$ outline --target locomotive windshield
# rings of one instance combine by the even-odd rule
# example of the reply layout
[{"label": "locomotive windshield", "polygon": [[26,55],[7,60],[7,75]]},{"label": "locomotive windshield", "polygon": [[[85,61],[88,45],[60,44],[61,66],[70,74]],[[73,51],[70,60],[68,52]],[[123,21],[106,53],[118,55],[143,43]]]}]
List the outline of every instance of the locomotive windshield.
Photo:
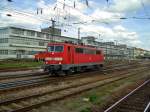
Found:
[{"label": "locomotive windshield", "polygon": [[63,46],[59,46],[55,45],[56,46],[52,45],[54,46],[48,46],[47,50],[48,48],[48,52],[62,52],[63,50]]}]

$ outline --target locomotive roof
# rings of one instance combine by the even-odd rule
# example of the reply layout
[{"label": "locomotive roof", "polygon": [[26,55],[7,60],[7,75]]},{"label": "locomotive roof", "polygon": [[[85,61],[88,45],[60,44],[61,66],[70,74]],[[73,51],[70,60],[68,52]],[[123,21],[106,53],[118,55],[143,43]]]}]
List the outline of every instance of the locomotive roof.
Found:
[{"label": "locomotive roof", "polygon": [[95,49],[102,50],[99,48],[97,48],[93,46],[91,46],[79,44],[68,43],[62,42],[54,42],[56,43],[52,42],[54,43],[48,43],[48,45],[61,45],[74,46],[80,48],[78,47],[84,48]]}]

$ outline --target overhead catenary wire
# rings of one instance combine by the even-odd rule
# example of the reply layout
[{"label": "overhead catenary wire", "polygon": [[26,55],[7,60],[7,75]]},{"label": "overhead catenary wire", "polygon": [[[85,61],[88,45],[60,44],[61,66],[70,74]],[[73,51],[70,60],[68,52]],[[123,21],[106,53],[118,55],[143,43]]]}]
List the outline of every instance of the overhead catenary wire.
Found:
[{"label": "overhead catenary wire", "polygon": [[[29,16],[34,18],[34,16],[36,16],[35,14],[32,13],[28,13],[23,11],[17,11],[17,10],[13,9],[13,11],[15,11],[15,13],[21,14],[26,16]],[[111,18],[111,19],[122,19],[123,20],[123,19],[131,19],[132,18],[132,19],[150,19],[150,18],[144,18],[144,17],[121,17],[121,18]],[[96,20],[90,20],[90,21],[79,21],[79,22],[75,22],[70,24],[84,24],[89,22],[95,22]],[[50,22],[50,20],[45,18],[42,18],[38,16],[38,18],[36,17],[36,19],[38,19],[44,22],[44,21]],[[5,8],[1,8],[7,10],[7,11],[12,11],[12,10],[5,7]],[[33,16],[33,15],[35,15]],[[103,23],[103,22],[102,22]],[[63,23],[64,24],[64,23]]]},{"label": "overhead catenary wire", "polygon": [[[40,21],[45,22],[49,22],[47,23],[51,22],[51,18],[49,19],[44,18],[40,16],[40,17],[35,14],[31,13],[28,13],[23,11],[19,11],[15,9],[11,9],[2,7],[1,9],[0,7],[0,10],[4,11],[2,10],[8,11],[8,15],[12,15],[11,14],[11,12],[12,12],[17,15],[21,15],[25,17],[27,16],[33,18],[34,19],[38,19]],[[63,21],[62,24],[64,24]],[[9,13],[10,11],[10,14]]]},{"label": "overhead catenary wire", "polygon": [[[29,16],[37,19],[43,22],[50,23],[51,22],[50,19],[48,19],[41,17],[38,16],[38,17],[34,14],[30,12],[31,13],[22,11],[17,11],[16,9],[12,9],[15,10],[16,15],[17,14],[20,14],[24,16]],[[97,20],[93,18],[93,19],[86,21],[79,21],[67,24],[66,24],[63,22],[58,22],[62,24],[62,26],[68,26],[75,27],[75,25],[82,24],[86,24],[96,22],[103,23],[107,23],[105,22],[100,21],[102,22],[100,22]],[[119,19],[123,20],[128,19],[150,19],[150,18],[140,17],[121,17],[119,18],[110,18],[113,19]],[[75,7],[70,6],[69,7],[67,3],[65,6],[68,7],[73,8]],[[5,7],[5,9],[10,10],[8,11],[12,11],[12,10]],[[58,9],[57,4],[59,3],[56,3],[56,6],[53,8],[57,7]],[[48,7],[46,8],[49,8],[48,5],[44,5]],[[57,1],[62,4],[64,3]],[[77,10],[76,8],[75,10]],[[86,14],[85,16],[87,16]],[[90,17],[89,15],[88,17]],[[77,26],[76,28],[78,28]],[[41,13],[42,15],[42,12]]]},{"label": "overhead catenary wire", "polygon": [[[133,17],[120,17],[120,18],[111,18],[111,19],[131,19],[132,18],[132,19],[149,19],[150,17],[148,17],[146,18],[146,17],[136,17],[136,16],[133,16]],[[76,8],[74,9],[74,6],[70,6],[71,5],[65,4],[65,7],[69,7],[81,13],[81,14],[84,14],[84,13],[82,13],[79,9]],[[61,9],[57,7],[57,5],[59,2],[60,4],[64,4],[64,3],[57,0],[56,6],[54,7],[56,9],[56,8]],[[93,18],[91,21],[95,21],[95,18],[93,18],[92,16],[89,16],[89,15],[84,15],[88,17],[90,17]],[[145,7],[145,5],[144,5],[143,0],[141,0],[141,3],[143,7]],[[50,8],[49,6],[45,4],[45,6],[47,6],[47,8]],[[109,0],[106,0],[107,2],[109,2]],[[26,12],[26,13],[29,13],[29,12]],[[33,13],[30,13],[30,14],[33,14]],[[85,22],[85,21],[82,21],[82,22]],[[43,8],[44,11],[44,8]],[[64,11],[61,11],[64,12]],[[65,1],[65,0],[64,0]],[[145,9],[145,8],[144,8]],[[25,13],[25,12],[24,12]]]},{"label": "overhead catenary wire", "polygon": [[144,10],[145,15],[148,17],[149,17],[149,15],[145,7],[145,5],[143,1],[144,0],[140,0],[140,2]]},{"label": "overhead catenary wire", "polygon": [[[97,21],[96,20],[96,19],[90,16],[85,15],[86,16],[91,18],[91,20],[87,21],[82,21],[71,23],[69,24],[83,24],[91,22],[90,23]],[[57,3],[56,4],[54,8],[54,9],[58,8],[57,5],[59,2],[60,3],[63,5],[65,4],[63,2],[57,1],[58,3]],[[64,5],[67,6],[65,7],[75,8],[67,4]],[[29,13],[29,11],[28,13],[26,12],[20,11],[24,13],[22,14],[28,15]],[[113,19],[123,19],[121,18],[110,18]],[[44,5],[48,8],[51,8],[47,5]],[[51,21],[49,20],[44,18],[46,21]],[[42,10],[44,10],[42,7],[41,12],[42,15]],[[79,12],[84,15],[84,14],[80,11]],[[33,15],[33,13],[30,13],[31,16],[32,15]],[[100,23],[104,23],[106,22],[102,22]],[[78,11],[77,9],[73,9],[76,10]],[[66,18],[65,16],[64,19]],[[43,18],[41,19],[43,20]],[[66,0],[64,0],[64,1],[65,1]],[[26,13],[28,14],[25,14]],[[60,16],[60,15],[59,14],[59,16]],[[38,18],[39,20],[39,17]],[[41,18],[41,17],[40,16],[40,18]],[[33,17],[33,16],[32,16],[32,17]]]},{"label": "overhead catenary wire", "polygon": [[[25,17],[27,16],[30,17],[35,17],[33,15],[25,13],[19,11],[19,13],[16,9],[13,13],[15,13],[15,15],[21,15]],[[40,21],[48,23],[48,24],[51,23],[51,20],[42,18],[40,17],[35,18],[38,19]],[[64,25],[62,26],[67,26],[75,29],[79,28],[77,26],[69,25],[62,22],[60,23]],[[12,11],[12,10],[5,8],[6,11]],[[14,16],[10,14],[9,14],[12,18]],[[56,24],[55,27],[58,27]],[[0,8],[0,10],[1,10],[1,9]]]},{"label": "overhead catenary wire", "polygon": [[[24,16],[29,16],[33,18],[35,18],[41,21],[46,22],[44,21],[49,22],[50,22],[50,20],[45,18],[42,18],[38,16],[38,19],[37,16],[35,14],[30,12],[31,13],[23,11],[18,11],[15,9],[13,9],[14,12],[17,14],[20,14]],[[71,24],[69,25],[70,24],[60,23],[66,26],[73,26]],[[8,11],[12,11],[12,10],[12,9],[9,9],[5,7],[6,8],[1,8],[7,10]],[[42,10],[41,13],[42,15]],[[49,8],[49,7],[48,6],[48,8]],[[38,13],[38,12],[37,11],[37,13]],[[69,13],[69,15],[70,15],[70,14]],[[34,17],[35,16],[37,17]],[[70,17],[69,18],[70,20]]]}]

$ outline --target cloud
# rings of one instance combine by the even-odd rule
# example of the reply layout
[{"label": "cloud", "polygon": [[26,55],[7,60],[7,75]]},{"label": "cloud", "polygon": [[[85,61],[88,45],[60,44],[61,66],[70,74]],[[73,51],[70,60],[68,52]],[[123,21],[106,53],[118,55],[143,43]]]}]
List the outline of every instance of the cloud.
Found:
[{"label": "cloud", "polygon": [[[8,11],[4,10],[0,12],[1,13],[1,17],[0,22],[1,26],[7,26],[11,25],[12,27],[12,25],[17,26],[24,26],[28,27],[35,28],[42,24],[42,22],[36,18],[32,17],[33,16],[28,16],[20,14],[18,12],[7,10]],[[7,16],[7,14],[9,14],[12,16]]]},{"label": "cloud", "polygon": [[141,42],[139,39],[139,37],[137,33],[135,32],[129,32],[127,29],[120,25],[118,25],[112,28],[108,28],[101,26],[89,25],[85,25],[87,26],[82,25],[81,27],[81,31],[84,33],[92,34],[93,35],[97,37],[98,37],[98,34],[100,34],[102,39],[105,41],[111,41],[118,40],[119,43],[124,44],[135,46],[140,46]]},{"label": "cloud", "polygon": [[142,8],[142,2],[143,1],[143,2],[145,5],[149,5],[150,4],[150,0],[119,0],[114,0],[114,4],[111,6],[109,10],[117,12],[123,12],[136,11],[141,8]]},{"label": "cloud", "polygon": [[[16,5],[12,6],[14,7],[9,8],[9,6],[7,9],[7,7],[2,10],[0,10],[0,17],[1,17],[0,21],[1,25],[0,26],[18,26],[25,27],[31,29],[39,29],[39,25],[40,26],[46,22],[48,21],[48,19],[46,20],[37,15],[36,14],[36,10],[33,8],[28,7],[25,9],[15,10],[18,8],[14,6]],[[37,2],[37,6],[43,3],[42,0],[38,1],[40,2]],[[6,1],[1,2],[4,4],[5,3],[6,5]],[[7,16],[7,14],[9,14],[12,16]]]},{"label": "cloud", "polygon": [[96,9],[91,15],[96,21],[101,22],[106,22],[110,23],[115,22],[119,22],[121,17],[123,17],[123,14],[122,13],[118,13],[114,12],[104,11],[100,9]]},{"label": "cloud", "polygon": [[[57,2],[49,3],[48,3],[44,0],[37,0],[37,1],[34,8],[33,9],[29,9],[28,7],[25,9],[20,10],[20,12],[24,11],[25,12],[33,13],[33,15],[29,14],[31,16],[26,16],[23,14],[16,14],[13,10],[9,11],[4,10],[0,12],[0,18],[1,16],[0,22],[1,26],[4,25],[9,25],[9,24],[26,26],[26,27],[30,28],[34,27],[36,28],[40,26],[44,26],[45,23],[48,23],[48,25],[51,25],[51,18],[55,19],[60,28],[66,28],[66,26],[61,24],[63,23],[66,24],[82,22],[88,22],[85,24],[74,24],[72,25],[76,27],[76,29],[74,28],[69,27],[67,33],[66,31],[65,35],[74,37],[75,34],[77,36],[77,27],[81,27],[81,34],[88,35],[92,35],[98,37],[99,33],[100,34],[104,41],[112,41],[117,40],[121,43],[136,46],[141,46],[142,42],[139,40],[139,36],[137,32],[132,31],[128,31],[126,28],[121,25],[120,20],[119,18],[124,17],[126,13],[124,12],[132,11],[136,11],[140,8],[142,7],[140,2],[139,1],[141,0],[114,0],[113,4],[108,8],[100,7],[97,3],[93,1],[89,1],[89,3],[92,7],[93,8],[91,12],[89,12],[89,8],[87,7],[85,3],[78,1],[80,0],[75,0],[76,2],[76,6],[74,9],[73,6],[74,0],[65,0],[65,4],[64,5],[64,0],[57,0]],[[43,8],[43,12],[42,14],[36,15],[36,8]],[[107,23],[113,25],[111,26],[104,27],[101,23]],[[150,0],[143,0],[144,4],[148,5],[149,3],[150,5]],[[7,17],[6,14],[9,13],[13,15],[12,17]],[[54,8],[56,5],[57,3],[57,8],[55,11]],[[119,25],[114,26],[113,27],[114,23]],[[63,6],[66,5],[65,7]]]},{"label": "cloud", "polygon": [[116,31],[124,32],[126,30],[123,26],[119,25],[115,26],[113,29]]}]

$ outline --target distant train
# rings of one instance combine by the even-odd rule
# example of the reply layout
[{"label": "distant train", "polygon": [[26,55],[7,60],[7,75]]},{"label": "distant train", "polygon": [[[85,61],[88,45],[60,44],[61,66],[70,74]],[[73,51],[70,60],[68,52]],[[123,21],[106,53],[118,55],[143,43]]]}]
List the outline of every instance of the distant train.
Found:
[{"label": "distant train", "polygon": [[82,71],[89,69],[99,69],[103,67],[104,56],[102,50],[97,48],[83,45],[78,45],[67,43],[49,43],[47,47],[47,53],[45,53],[45,64],[43,67],[44,70],[47,71],[52,74],[56,74],[60,73],[60,72],[65,74],[69,74],[73,72]]},{"label": "distant train", "polygon": [[40,52],[35,54],[34,55],[34,60],[37,61],[44,61],[47,54],[47,52]]}]

